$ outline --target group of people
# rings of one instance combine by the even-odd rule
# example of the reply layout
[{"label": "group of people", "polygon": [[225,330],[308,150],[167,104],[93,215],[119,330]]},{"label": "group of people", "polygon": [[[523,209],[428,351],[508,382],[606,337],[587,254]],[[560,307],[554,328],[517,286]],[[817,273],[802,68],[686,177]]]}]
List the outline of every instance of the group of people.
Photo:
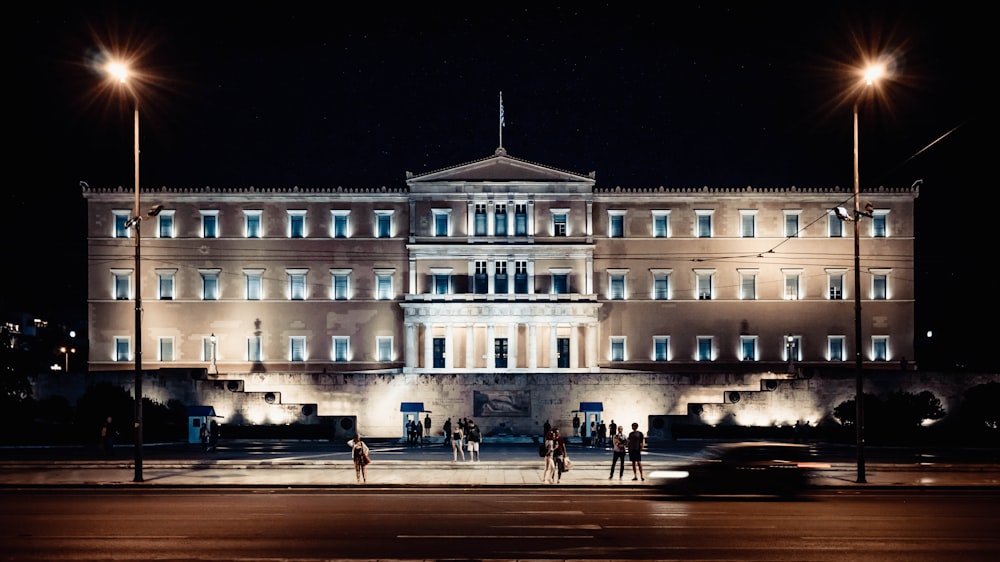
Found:
[{"label": "group of people", "polygon": [[[612,462],[609,479],[613,478],[617,465],[619,473],[619,479],[623,478],[625,468],[626,454],[632,465],[633,475],[633,481],[644,480],[642,464],[642,452],[646,447],[645,434],[638,429],[638,423],[632,422],[631,427],[631,432],[625,436],[623,425],[618,425],[612,420],[611,424],[612,432]],[[561,482],[561,475],[568,470],[570,462],[566,446],[566,439],[557,427],[551,427],[547,419],[544,428],[544,436],[545,464],[542,476],[542,482],[553,483]]]},{"label": "group of people", "polygon": [[213,451],[217,450],[218,440],[220,431],[218,423],[214,420],[202,424],[200,430],[199,435],[203,451]]},{"label": "group of people", "polygon": [[419,419],[409,419],[406,424],[407,442],[412,445],[419,444],[423,444],[425,434],[430,435],[431,417],[427,415],[422,424]]},{"label": "group of people", "polygon": [[457,462],[460,455],[463,462],[466,460],[465,451],[469,452],[469,461],[480,461],[480,448],[483,438],[482,432],[478,425],[472,420],[465,418],[460,419],[457,424],[452,424],[451,418],[448,418],[444,425],[445,445],[451,447],[453,452],[453,462]]}]

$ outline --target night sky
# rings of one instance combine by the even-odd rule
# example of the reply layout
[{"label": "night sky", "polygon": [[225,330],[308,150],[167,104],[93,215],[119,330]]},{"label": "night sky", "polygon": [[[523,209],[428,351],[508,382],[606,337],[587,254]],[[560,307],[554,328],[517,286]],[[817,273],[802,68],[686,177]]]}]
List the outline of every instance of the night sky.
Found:
[{"label": "night sky", "polygon": [[536,3],[489,4],[452,12],[435,3],[352,5],[291,1],[223,8],[214,3],[89,2],[22,8],[10,20],[8,95],[8,163],[18,181],[3,190],[2,218],[12,262],[4,279],[3,314],[25,312],[76,325],[86,317],[85,207],[79,185],[132,187],[132,101],[96,70],[104,52],[130,54],[143,74],[140,89],[141,184],[145,187],[403,186],[407,171],[421,173],[491,156],[499,144],[499,94],[504,102],[503,144],[510,156],[579,173],[596,172],[598,186],[852,186],[852,69],[874,54],[889,57],[891,77],[860,102],[861,190],[878,185],[908,186],[921,179],[917,239],[918,343],[933,328],[935,353],[954,363],[981,362],[997,328],[978,335],[962,322],[997,308],[977,290],[987,281],[994,231],[978,221],[992,220],[996,189],[992,185],[994,98],[987,55],[996,52],[986,14],[958,3],[862,2],[714,2],[584,7]]}]

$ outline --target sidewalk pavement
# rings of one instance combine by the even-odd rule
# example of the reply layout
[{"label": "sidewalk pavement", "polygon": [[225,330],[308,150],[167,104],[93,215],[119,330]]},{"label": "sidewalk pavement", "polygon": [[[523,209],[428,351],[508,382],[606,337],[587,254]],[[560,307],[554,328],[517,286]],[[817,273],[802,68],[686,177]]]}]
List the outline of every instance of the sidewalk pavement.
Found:
[{"label": "sidewalk pavement", "polygon": [[[17,458],[0,453],[0,488],[93,486],[176,487],[357,487],[353,464],[345,450],[309,454],[293,451],[283,455],[240,458],[219,458],[199,452],[180,455],[176,458],[150,458],[143,460],[142,482],[135,482],[134,458],[88,459]],[[645,481],[633,481],[630,463],[626,467],[624,478],[608,478],[611,456],[604,451],[593,449],[569,449],[575,467],[563,475],[560,484],[542,483],[543,458],[532,457],[524,448],[514,452],[500,448],[484,448],[485,461],[451,461],[451,453],[440,449],[433,456],[414,454],[406,447],[391,442],[372,445],[373,462],[368,467],[367,485],[382,487],[511,487],[537,486],[642,488],[656,486],[657,481],[649,477],[654,471],[669,469],[677,462],[668,455],[645,454],[643,462]],[[830,467],[816,470],[812,483],[816,488],[937,487],[1000,487],[1000,464],[866,463],[865,483],[857,483],[857,465],[852,462],[833,462]]]}]

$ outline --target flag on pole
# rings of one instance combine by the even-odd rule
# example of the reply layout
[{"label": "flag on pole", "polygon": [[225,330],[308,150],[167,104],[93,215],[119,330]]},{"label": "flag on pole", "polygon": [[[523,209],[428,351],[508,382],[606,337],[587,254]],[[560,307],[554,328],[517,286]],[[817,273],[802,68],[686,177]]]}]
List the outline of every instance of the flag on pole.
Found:
[{"label": "flag on pole", "polygon": [[499,107],[499,112],[500,126],[503,127],[505,126],[504,115],[504,111],[502,99],[502,92],[500,92],[500,96],[499,98],[500,102]]}]

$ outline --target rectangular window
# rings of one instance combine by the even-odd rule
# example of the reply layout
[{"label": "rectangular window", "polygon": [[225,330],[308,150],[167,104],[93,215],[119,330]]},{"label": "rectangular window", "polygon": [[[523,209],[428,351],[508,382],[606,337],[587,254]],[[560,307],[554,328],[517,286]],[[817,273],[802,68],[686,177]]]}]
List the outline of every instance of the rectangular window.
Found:
[{"label": "rectangular window", "polygon": [[623,300],[625,297],[625,275],[620,273],[616,273],[609,276],[609,298],[612,300]]},{"label": "rectangular window", "polygon": [[433,213],[434,223],[434,236],[444,237],[449,235],[449,213],[446,211],[435,210]]},{"label": "rectangular window", "polygon": [[115,361],[120,362],[124,362],[131,361],[130,339],[127,337],[114,337],[115,355]]},{"label": "rectangular window", "polygon": [[569,275],[564,273],[556,273],[552,275],[552,293],[557,294],[569,294]]},{"label": "rectangular window", "polygon": [[756,289],[756,283],[757,271],[744,270],[739,272],[740,278],[740,300],[757,300]]},{"label": "rectangular window", "polygon": [[445,338],[434,337],[432,342],[433,368],[438,369],[442,369],[446,367],[447,343]]},{"label": "rectangular window", "polygon": [[157,236],[160,238],[169,239],[174,237],[174,211],[161,211],[157,218],[158,223],[157,226]]},{"label": "rectangular window", "polygon": [[474,221],[474,236],[487,236],[487,204],[475,204]]},{"label": "rectangular window", "polygon": [[289,300],[306,300],[306,271],[288,271],[289,283]]},{"label": "rectangular window", "polygon": [[208,362],[213,360],[214,354],[215,349],[214,348],[215,344],[212,336],[202,337],[202,361]]},{"label": "rectangular window", "polygon": [[887,292],[888,277],[887,274],[872,272],[872,300],[884,300],[888,299]]},{"label": "rectangular window", "polygon": [[255,335],[249,337],[247,340],[247,360],[253,362],[262,362],[262,337]]},{"label": "rectangular window", "polygon": [[250,301],[257,301],[261,300],[263,291],[262,289],[263,271],[244,271],[246,287],[246,299]]},{"label": "rectangular window", "polygon": [[559,237],[563,237],[567,236],[567,214],[563,212],[557,212],[552,215],[553,225],[553,236]]},{"label": "rectangular window", "polygon": [[349,361],[349,337],[343,336],[333,336],[332,341],[332,355],[331,359],[336,362],[344,362]]},{"label": "rectangular window", "polygon": [[495,207],[494,226],[495,236],[507,236],[507,221],[508,217],[507,212],[507,204],[496,204]]},{"label": "rectangular window", "polygon": [[713,356],[712,352],[713,344],[713,337],[709,336],[698,336],[696,340],[697,348],[697,361],[713,361]]},{"label": "rectangular window", "polygon": [[334,271],[332,274],[332,296],[333,300],[348,300],[349,296],[349,285],[350,273],[347,271]]},{"label": "rectangular window", "polygon": [[130,234],[129,227],[127,225],[130,217],[129,212],[125,211],[114,211],[114,238],[129,238]]},{"label": "rectangular window", "polygon": [[389,362],[393,360],[393,338],[390,336],[381,336],[377,338],[377,361],[382,362]]},{"label": "rectangular window", "polygon": [[161,300],[172,300],[174,297],[175,270],[164,271],[157,271],[158,281],[158,298]]},{"label": "rectangular window", "polygon": [[527,236],[528,232],[527,208],[527,204],[515,204],[515,211],[514,236]]},{"label": "rectangular window", "polygon": [[654,283],[653,298],[656,300],[667,300],[670,298],[669,291],[669,274],[663,273],[654,273]]},{"label": "rectangular window", "polygon": [[611,349],[611,360],[616,362],[625,361],[626,354],[625,353],[625,347],[626,339],[622,336],[613,336],[610,341]]},{"label": "rectangular window", "polygon": [[624,214],[619,211],[612,211],[609,215],[609,238],[624,238]]},{"label": "rectangular window", "polygon": [[801,297],[801,290],[800,285],[801,275],[801,271],[784,271],[784,300],[799,300]]},{"label": "rectangular window", "polygon": [[433,276],[434,284],[434,294],[441,295],[447,295],[450,291],[450,280],[451,276],[447,274],[436,274]]},{"label": "rectangular window", "polygon": [[257,239],[262,237],[262,211],[258,210],[244,210],[245,228],[245,237]]},{"label": "rectangular window", "polygon": [[376,238],[387,238],[391,237],[392,229],[392,216],[390,212],[380,212],[376,211]]},{"label": "rectangular window", "polygon": [[845,344],[846,340],[845,336],[828,336],[828,355],[829,361],[843,361],[846,359]]},{"label": "rectangular window", "polygon": [[740,336],[740,357],[742,361],[757,361],[757,344],[758,340],[757,336],[742,335],[744,336]]},{"label": "rectangular window", "polygon": [[219,211],[201,211],[202,227],[202,238],[219,238]]},{"label": "rectangular window", "polygon": [[131,271],[113,271],[114,281],[114,292],[116,300],[127,300],[131,299],[131,283]]},{"label": "rectangular window", "polygon": [[887,361],[889,356],[888,347],[888,336],[872,336],[872,361]]},{"label": "rectangular window", "polygon": [[557,355],[556,362],[556,367],[560,369],[565,369],[570,367],[570,338],[560,337],[556,341],[556,351]]},{"label": "rectangular window", "polygon": [[508,368],[508,342],[507,338],[495,338],[494,341],[495,368]]},{"label": "rectangular window", "polygon": [[515,294],[529,294],[529,288],[527,266],[527,261],[515,261],[515,271],[514,290]]},{"label": "rectangular window", "polygon": [[784,337],[784,357],[786,361],[797,361],[801,359],[801,338],[790,334]]},{"label": "rectangular window", "polygon": [[665,361],[669,361],[669,336],[655,336],[653,339],[654,347],[654,360],[660,362]]},{"label": "rectangular window", "polygon": [[507,261],[497,261],[494,265],[495,269],[494,278],[494,294],[507,294],[509,286],[508,284],[507,265]]},{"label": "rectangular window", "polygon": [[708,210],[696,210],[696,235],[700,238],[710,238],[713,236],[712,221],[712,215],[714,211]]},{"label": "rectangular window", "polygon": [[669,237],[669,211],[652,211],[652,218],[653,222],[652,227],[653,236],[657,238],[665,238]]},{"label": "rectangular window", "polygon": [[784,228],[786,237],[798,237],[799,229],[799,211],[784,211]]},{"label": "rectangular window", "polygon": [[887,236],[887,211],[875,211],[872,216],[872,237],[880,238]]},{"label": "rectangular window", "polygon": [[288,238],[303,238],[306,236],[305,227],[306,211],[296,210],[288,210]]},{"label": "rectangular window", "polygon": [[843,237],[843,221],[836,212],[830,211],[827,222],[828,228],[828,236],[832,238],[838,238]]},{"label": "rectangular window", "polygon": [[376,273],[376,296],[377,300],[392,300],[393,296],[392,279],[392,275],[388,273]]},{"label": "rectangular window", "polygon": [[291,336],[289,339],[289,360],[295,362],[304,362],[306,359],[306,336]]},{"label": "rectangular window", "polygon": [[203,286],[202,298],[207,301],[210,300],[218,300],[219,296],[219,273],[215,271],[201,271]]},{"label": "rectangular window", "polygon": [[697,298],[700,300],[712,300],[712,281],[714,272],[696,272],[697,292]]},{"label": "rectangular window", "polygon": [[162,362],[171,362],[175,360],[174,355],[174,339],[171,337],[161,337],[158,341],[158,360]]},{"label": "rectangular window", "polygon": [[487,261],[475,261],[474,284],[474,294],[488,294],[489,286]]},{"label": "rectangular window", "polygon": [[829,300],[844,300],[844,274],[839,272],[835,273],[828,273],[828,280]]},{"label": "rectangular window", "polygon": [[757,211],[741,210],[740,213],[740,233],[742,238],[754,238],[756,235],[756,215]]},{"label": "rectangular window", "polygon": [[332,225],[331,238],[349,238],[349,215],[350,211],[344,211],[336,210],[331,212],[332,218]]}]

